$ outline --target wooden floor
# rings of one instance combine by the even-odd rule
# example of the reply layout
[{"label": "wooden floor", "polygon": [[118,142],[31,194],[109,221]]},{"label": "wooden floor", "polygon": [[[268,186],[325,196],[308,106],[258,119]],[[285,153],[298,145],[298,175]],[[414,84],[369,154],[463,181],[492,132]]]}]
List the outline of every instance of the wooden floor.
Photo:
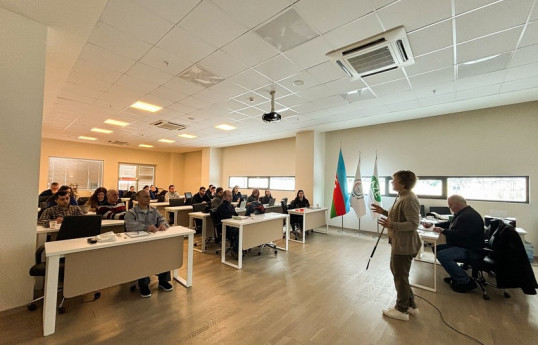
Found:
[{"label": "wooden floor", "polygon": [[[407,322],[388,319],[382,316],[381,310],[395,302],[395,294],[391,274],[388,266],[390,247],[382,240],[367,272],[365,268],[375,241],[374,237],[354,232],[341,233],[331,228],[328,235],[317,233],[308,235],[306,244],[291,243],[289,252],[279,251],[276,256],[267,248],[260,257],[251,252],[245,256],[242,271],[221,264],[217,255],[195,252],[193,287],[186,289],[174,281],[174,292],[158,291],[156,277],[151,278],[152,298],[140,298],[138,292],[129,292],[129,283],[103,290],[100,300],[91,303],[91,294],[71,299],[66,303],[67,313],[57,316],[56,333],[48,337],[42,337],[42,304],[33,313],[22,308],[0,314],[0,344],[316,344],[475,344],[477,343],[444,325],[438,312],[421,297],[435,305],[449,324],[485,344],[538,344],[538,296],[526,296],[519,290],[510,290],[512,298],[506,300],[500,292],[490,289],[491,301],[484,301],[478,289],[468,294],[456,294],[441,280],[447,273],[439,266],[437,294],[415,288],[420,315]],[[432,264],[413,262],[412,281],[428,284],[432,273]]]}]

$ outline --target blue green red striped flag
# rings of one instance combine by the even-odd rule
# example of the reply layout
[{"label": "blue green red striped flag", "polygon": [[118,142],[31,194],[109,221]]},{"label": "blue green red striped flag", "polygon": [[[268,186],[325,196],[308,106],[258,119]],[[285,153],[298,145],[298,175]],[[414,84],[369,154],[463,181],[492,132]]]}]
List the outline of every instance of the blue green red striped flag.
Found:
[{"label": "blue green red striped flag", "polygon": [[347,190],[347,178],[344,161],[341,149],[340,149],[335,180],[335,184],[334,186],[330,217],[332,218],[346,214],[350,211],[350,205],[349,194]]}]

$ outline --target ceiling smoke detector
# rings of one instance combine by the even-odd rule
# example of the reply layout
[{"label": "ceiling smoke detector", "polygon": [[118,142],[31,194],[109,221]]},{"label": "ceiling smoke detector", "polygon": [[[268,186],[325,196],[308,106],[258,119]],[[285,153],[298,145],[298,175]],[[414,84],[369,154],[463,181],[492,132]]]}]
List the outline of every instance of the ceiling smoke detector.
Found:
[{"label": "ceiling smoke detector", "polygon": [[262,118],[264,122],[277,122],[281,120],[281,115],[275,112],[274,109],[274,99],[275,91],[272,91],[270,92],[271,96],[271,111],[270,113],[266,113],[262,115]]}]

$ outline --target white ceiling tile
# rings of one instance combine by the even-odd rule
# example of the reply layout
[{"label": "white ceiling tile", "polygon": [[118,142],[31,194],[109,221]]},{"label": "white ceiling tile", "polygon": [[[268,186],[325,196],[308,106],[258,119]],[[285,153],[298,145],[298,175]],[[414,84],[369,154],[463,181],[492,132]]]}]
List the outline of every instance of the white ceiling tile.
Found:
[{"label": "white ceiling tile", "polygon": [[324,85],[319,85],[308,89],[297,92],[299,96],[313,101],[324,97],[329,93],[329,89]]},{"label": "white ceiling tile", "polygon": [[249,117],[253,117],[260,116],[265,113],[270,111],[270,107],[268,107],[265,110],[260,108],[254,107],[245,107],[247,108],[240,109],[236,112],[242,114]]},{"label": "white ceiling tile", "polygon": [[368,1],[342,0],[325,1],[309,0],[303,0],[294,5],[295,8],[301,17],[314,28],[318,29],[320,33],[324,33],[333,29],[341,26],[367,14],[374,10],[372,4]]},{"label": "white ceiling tile", "polygon": [[152,44],[156,43],[172,28],[173,23],[160,17],[134,2],[127,0],[112,0],[107,3],[106,8],[101,15],[100,20],[128,34]]},{"label": "white ceiling tile", "polygon": [[208,70],[221,77],[228,78],[245,70],[249,67],[235,58],[220,50],[217,50],[207,57],[199,62],[199,65]]},{"label": "white ceiling tile", "polygon": [[470,64],[462,64],[458,65],[458,79],[460,79],[475,75],[478,75],[500,70],[506,69],[512,54],[511,53],[505,53],[488,60],[476,63]]},{"label": "white ceiling tile", "polygon": [[265,21],[285,9],[293,3],[293,1],[287,0],[258,1],[248,0],[213,0],[213,2],[229,15],[249,29],[254,27]]},{"label": "white ceiling tile", "polygon": [[525,23],[533,0],[508,0],[501,1],[481,9],[464,14],[460,16],[456,17],[456,35],[458,43],[473,39],[491,33],[507,29]]},{"label": "white ceiling tile", "polygon": [[177,23],[198,4],[201,0],[183,0],[179,1],[175,0],[163,0],[155,1],[139,0],[135,0],[134,2],[144,7],[148,10],[162,17],[175,24]]},{"label": "white ceiling tile", "polygon": [[275,103],[279,104],[280,108],[291,107],[293,107],[301,104],[310,102],[310,100],[308,99],[303,98],[295,94],[290,94],[288,95],[278,99],[277,103],[276,101]]},{"label": "white ceiling tile", "polygon": [[202,2],[187,15],[179,24],[179,26],[212,44],[217,47],[221,47],[230,42],[234,39],[247,31],[246,27],[235,20],[211,2]]},{"label": "white ceiling tile", "polygon": [[103,66],[109,69],[123,73],[127,71],[135,62],[134,60],[118,55],[93,44],[86,44],[82,51],[80,55],[80,59],[90,63],[95,64],[99,66]]},{"label": "white ceiling tile", "polygon": [[501,84],[492,84],[494,85],[481,86],[481,87],[464,90],[458,91],[456,95],[456,100],[462,100],[482,97],[492,95],[498,94],[501,86]]},{"label": "white ceiling tile", "polygon": [[451,1],[433,1],[413,0],[403,0],[395,2],[388,6],[382,8],[377,11],[378,15],[386,30],[402,25],[404,26],[407,32],[409,32],[420,28],[446,19],[451,17]]},{"label": "white ceiling tile", "polygon": [[249,66],[254,66],[279,54],[279,53],[274,47],[270,45],[253,32],[249,32],[241,36],[223,47],[222,50],[230,55],[235,57]]},{"label": "white ceiling tile", "polygon": [[538,21],[534,21],[536,22],[529,23],[525,29],[521,42],[520,42],[518,47],[523,47],[531,45],[538,44]]},{"label": "white ceiling tile", "polygon": [[194,96],[190,96],[190,97],[184,99],[177,103],[188,106],[192,108],[198,109],[202,109],[208,106],[212,103],[208,100],[202,99],[203,98],[198,98]]},{"label": "white ceiling tile", "polygon": [[193,62],[174,54],[164,50],[158,47],[152,47],[144,56],[140,61],[145,64],[168,74],[177,75],[190,67],[193,63]]},{"label": "white ceiling tile", "polygon": [[159,106],[164,108],[174,103],[173,101],[160,97],[150,94],[145,94],[140,100],[140,101]]},{"label": "white ceiling tile", "polygon": [[192,95],[204,89],[205,88],[197,84],[192,83],[182,78],[178,77],[175,77],[169,81],[163,85],[163,86],[173,90],[181,92],[182,94],[191,95]]},{"label": "white ceiling tile", "polygon": [[256,93],[268,98],[269,100],[271,97],[270,92],[275,90],[275,99],[277,100],[290,94],[291,94],[291,91],[281,85],[277,83],[272,83],[274,84],[267,85],[258,89],[255,90]]},{"label": "white ceiling tile", "polygon": [[253,69],[249,69],[232,77],[229,80],[247,89],[252,90],[256,89],[263,86],[264,86],[269,84],[273,82],[268,78],[259,73]]},{"label": "white ceiling tile", "polygon": [[194,111],[198,110],[198,109],[187,105],[183,103],[182,103],[177,102],[167,107],[167,109],[178,112],[182,114],[189,114],[193,112]]},{"label": "white ceiling tile", "polygon": [[282,55],[279,55],[272,58],[267,61],[256,66],[255,70],[264,75],[273,81],[277,81],[287,77],[300,71],[302,69]]},{"label": "white ceiling tile", "polygon": [[538,87],[538,78],[534,77],[535,78],[530,78],[515,80],[503,83],[503,84],[500,90],[502,92],[512,92],[521,90],[534,89],[536,90]]},{"label": "white ceiling tile", "polygon": [[216,47],[210,44],[205,42],[194,35],[179,27],[174,27],[157,45],[158,47],[181,58],[183,60],[197,62],[217,49]]},{"label": "white ceiling tile", "polygon": [[366,85],[361,79],[353,80],[349,78],[343,78],[324,84],[324,85],[330,89],[332,94],[341,94],[346,93],[350,91],[359,90],[365,87]]},{"label": "white ceiling tile", "polygon": [[336,96],[325,97],[325,98],[313,100],[313,104],[319,108],[320,109],[329,109],[343,105],[347,105],[348,104],[346,100],[340,96],[334,95]]},{"label": "white ceiling tile", "polygon": [[434,85],[428,84],[424,85],[426,86],[420,87],[417,85],[413,85],[413,89],[416,96],[418,99],[433,97],[446,94],[453,93],[455,94],[457,87],[456,81],[448,81],[450,82],[438,83]]},{"label": "white ceiling tile", "polygon": [[418,100],[419,104],[423,107],[431,106],[440,104],[444,104],[454,102],[456,99],[456,94],[457,93],[454,92],[450,93],[440,94],[429,97],[422,98]]},{"label": "white ceiling tile", "polygon": [[88,40],[90,42],[114,53],[134,60],[138,60],[151,48],[151,44],[136,38],[121,31],[114,27],[102,22],[97,22],[97,23]]},{"label": "white ceiling tile", "polygon": [[499,0],[476,0],[472,1],[462,0],[454,0],[455,8],[455,13],[458,15],[462,13],[470,11],[480,7],[486,6],[498,1]]},{"label": "white ceiling tile", "polygon": [[529,46],[519,49],[514,52],[514,57],[510,63],[510,67],[520,66],[533,63],[538,62],[538,44],[536,45]]},{"label": "white ceiling tile", "polygon": [[454,81],[454,68],[452,67],[442,69],[410,77],[411,85],[415,88],[421,89],[425,87],[430,87],[440,83],[442,83]]},{"label": "white ceiling tile", "polygon": [[505,77],[505,81],[509,81],[513,80],[522,79],[528,78],[534,76],[538,76],[538,62],[536,62],[532,64],[519,66],[507,69]]},{"label": "white ceiling tile", "polygon": [[405,71],[407,72],[408,76],[412,76],[418,74],[453,66],[454,65],[453,48],[447,48],[442,50],[441,50],[415,58],[415,64],[408,66],[404,67]]},{"label": "white ceiling tile", "polygon": [[[285,79],[280,80],[278,83],[290,90],[296,92],[307,89],[319,84],[319,82],[313,78],[311,74],[305,71],[293,75]],[[294,82],[299,80],[304,82],[302,83],[304,84],[295,86]]]},{"label": "white ceiling tile", "polygon": [[188,95],[175,90],[173,90],[163,86],[159,86],[151,91],[151,95],[152,95],[176,102],[188,97]]},{"label": "white ceiling tile", "polygon": [[365,77],[363,79],[366,84],[370,86],[375,85],[382,84],[390,81],[397,80],[401,79],[406,77],[403,70],[400,68],[396,69],[381,73]]},{"label": "white ceiling tile", "polygon": [[[73,78],[80,82],[82,78],[88,77],[94,79],[101,80],[106,83],[111,83],[118,79],[122,74],[122,72],[114,70],[109,66],[98,65],[88,61],[79,58],[76,64],[73,66],[72,71],[73,74],[79,74]],[[134,64],[134,61],[130,60],[128,68]],[[125,66],[119,62],[118,65]]]},{"label": "white ceiling tile", "polygon": [[209,88],[225,98],[232,98],[238,95],[240,95],[244,94],[248,92],[248,90],[228,80],[225,80]]},{"label": "white ceiling tile", "polygon": [[482,38],[457,45],[456,49],[457,55],[457,63],[469,62],[477,59],[491,56],[509,51],[515,49],[518,40],[521,33],[521,27],[509,30]]},{"label": "white ceiling tile", "polygon": [[[74,68],[69,76],[68,82],[70,82],[80,86],[86,87],[93,90],[106,91],[111,86],[111,81],[107,81],[100,79],[92,77],[91,75],[78,73]],[[118,73],[116,79],[122,75]]]},{"label": "white ceiling tile", "polygon": [[412,32],[408,34],[409,41],[413,55],[416,57],[440,49],[452,46],[453,45],[452,22],[451,20],[446,20],[437,24],[418,30]]},{"label": "white ceiling tile", "polygon": [[337,28],[326,33],[322,36],[332,45],[334,49],[339,49],[346,46],[360,41],[380,33],[384,31],[380,23],[375,14],[369,14],[365,16]]},{"label": "white ceiling tile", "polygon": [[401,79],[395,81],[386,83],[371,87],[371,88],[377,97],[381,97],[394,95],[398,93],[408,91],[412,89],[406,79]]},{"label": "white ceiling tile", "polygon": [[149,92],[159,86],[159,85],[137,78],[127,74],[125,74],[116,81],[114,85],[119,85],[129,89],[131,89],[143,92],[144,94]]},{"label": "white ceiling tile", "polygon": [[459,91],[477,87],[485,86],[493,84],[501,83],[504,79],[505,73],[507,73],[503,70],[499,71],[496,71],[467,78],[459,79],[457,85],[457,90]]},{"label": "white ceiling tile", "polygon": [[347,76],[344,71],[340,68],[334,63],[330,61],[328,61],[318,65],[307,69],[307,72],[315,79],[320,83],[326,83],[335,80],[340,79]]},{"label": "white ceiling tile", "polygon": [[420,103],[416,100],[408,100],[410,101],[406,101],[393,104],[387,104],[387,108],[392,112],[404,111],[406,110],[418,108],[420,107]]},{"label": "white ceiling tile", "polygon": [[126,73],[132,76],[157,85],[161,85],[165,83],[174,77],[174,75],[167,73],[161,71],[152,67],[146,65],[142,63],[137,63]]},{"label": "white ceiling tile", "polygon": [[319,36],[299,46],[285,52],[284,55],[288,57],[292,61],[296,64],[304,69],[317,65],[328,60],[325,54],[333,50],[332,44],[331,46],[324,37]]}]

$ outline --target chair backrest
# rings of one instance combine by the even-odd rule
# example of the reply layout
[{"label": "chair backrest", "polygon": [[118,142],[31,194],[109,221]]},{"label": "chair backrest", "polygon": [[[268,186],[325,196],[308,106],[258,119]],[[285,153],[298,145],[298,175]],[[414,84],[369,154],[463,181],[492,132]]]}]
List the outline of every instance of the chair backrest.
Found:
[{"label": "chair backrest", "polygon": [[288,211],[287,204],[287,200],[282,199],[284,200],[281,201],[282,213],[284,214],[288,214],[287,209]]},{"label": "chair backrest", "polygon": [[204,212],[208,206],[207,204],[199,203],[192,205],[193,209],[193,212]]},{"label": "chair backrest", "polygon": [[157,201],[160,202],[164,202],[165,200],[165,196],[160,194],[157,196]]},{"label": "chair backrest", "polygon": [[173,207],[176,206],[184,206],[185,204],[185,199],[181,198],[177,199],[169,199],[169,206]]},{"label": "chair backrest", "polygon": [[217,212],[213,210],[210,210],[209,213],[212,221],[215,227],[219,227],[222,226],[222,223],[219,217]]},{"label": "chair backrest", "polygon": [[425,217],[426,213],[425,212],[425,207],[424,205],[420,205],[420,215],[423,217]]},{"label": "chair backrest", "polygon": [[446,215],[451,214],[450,209],[447,207],[442,207],[430,206],[429,211],[429,212],[433,212],[437,213],[441,215]]},{"label": "chair backrest", "polygon": [[47,204],[48,200],[51,197],[49,196],[40,196],[38,199],[38,207],[44,208],[40,205],[43,203]]},{"label": "chair backrest", "polygon": [[57,240],[62,240],[94,236],[101,234],[101,223],[102,217],[99,215],[92,215],[90,216],[66,216],[63,220],[60,228],[58,233]]}]

